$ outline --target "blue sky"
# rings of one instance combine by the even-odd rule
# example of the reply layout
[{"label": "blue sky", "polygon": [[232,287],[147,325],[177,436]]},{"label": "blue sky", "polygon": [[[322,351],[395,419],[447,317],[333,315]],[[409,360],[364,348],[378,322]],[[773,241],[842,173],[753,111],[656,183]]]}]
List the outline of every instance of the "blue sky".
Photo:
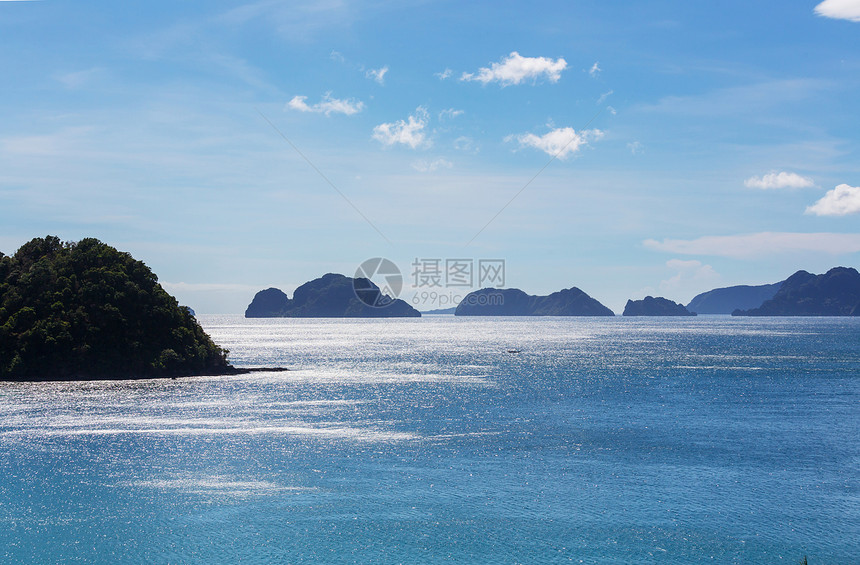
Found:
[{"label": "blue sky", "polygon": [[0,0],[0,250],[8,254],[30,238],[54,233],[67,241],[96,236],[150,264],[168,290],[201,313],[241,313],[256,291],[273,285],[291,293],[297,285],[330,271],[351,275],[367,257],[388,257],[403,269],[410,297],[414,259],[505,259],[507,284],[537,295],[576,285],[619,313],[627,299],[657,294],[685,303],[698,293],[722,285],[775,283],[800,268],[819,273],[835,265],[857,266],[860,255],[860,0],[728,2],[361,2],[156,2],[140,3]]}]

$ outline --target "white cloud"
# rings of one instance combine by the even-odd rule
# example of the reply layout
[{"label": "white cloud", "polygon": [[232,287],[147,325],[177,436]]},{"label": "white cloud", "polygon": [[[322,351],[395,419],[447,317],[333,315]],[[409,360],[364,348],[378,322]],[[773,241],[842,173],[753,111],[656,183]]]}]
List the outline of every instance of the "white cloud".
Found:
[{"label": "white cloud", "polygon": [[311,106],[306,103],[307,96],[296,96],[288,102],[287,107],[296,110],[304,112],[323,113],[328,116],[334,113],[341,113],[347,115],[353,115],[363,110],[364,106],[363,102],[350,99],[338,99],[331,97],[330,93],[326,93],[320,102]]},{"label": "white cloud", "polygon": [[457,110],[453,108],[442,110],[439,114],[439,119],[450,118],[454,118],[464,114],[464,110]]},{"label": "white cloud", "polygon": [[754,175],[744,181],[745,186],[749,188],[756,188],[766,190],[771,189],[792,188],[796,189],[814,187],[814,181],[808,177],[804,177],[795,173],[782,171],[784,172],[772,172],[759,177]]},{"label": "white cloud", "polygon": [[860,22],[860,1],[856,0],[826,0],[815,6],[815,13],[822,16],[837,19],[843,19],[856,22]]},{"label": "white cloud", "polygon": [[455,149],[466,152],[473,153],[479,153],[479,147],[473,138],[466,136],[460,136],[455,140],[453,144]]},{"label": "white cloud", "polygon": [[507,58],[498,63],[492,63],[489,68],[481,68],[475,73],[464,73],[459,80],[466,81],[477,81],[486,84],[492,82],[498,82],[504,86],[519,84],[528,79],[536,79],[543,75],[552,82],[557,82],[560,78],[561,72],[567,68],[567,63],[562,57],[555,60],[543,57],[523,57],[516,52],[512,52]]},{"label": "white cloud", "polygon": [[673,270],[684,271],[688,271],[693,269],[697,269],[702,267],[702,263],[697,260],[691,260],[671,259],[666,262],[666,266]]},{"label": "white cloud", "polygon": [[439,158],[432,161],[420,160],[413,162],[411,166],[416,170],[420,172],[432,172],[442,168],[447,168],[449,169],[453,167],[453,163],[443,158]]},{"label": "white cloud", "polygon": [[598,99],[597,102],[598,105],[602,104],[606,99],[614,93],[614,90],[609,90],[601,95]]},{"label": "white cloud", "polygon": [[510,135],[506,137],[505,141],[517,140],[521,146],[536,148],[554,157],[563,159],[577,152],[591,140],[597,140],[603,136],[603,132],[596,129],[577,132],[571,127],[555,129],[541,136],[529,133],[516,136]]},{"label": "white cloud", "polygon": [[392,123],[383,123],[378,125],[374,128],[372,137],[385,145],[403,144],[415,149],[420,146],[428,144],[424,130],[429,121],[429,116],[426,109],[419,106],[414,114],[409,116],[407,120],[402,120]]},{"label": "white cloud", "polygon": [[433,75],[437,77],[441,80],[444,80],[452,76],[453,72],[450,68],[446,68],[443,72],[436,73]]},{"label": "white cloud", "polygon": [[366,72],[365,76],[374,80],[381,85],[384,85],[384,78],[389,69],[388,65],[378,69],[371,69]]},{"label": "white cloud", "polygon": [[774,254],[796,253],[800,252],[821,253],[832,255],[840,255],[860,252],[860,234],[838,233],[809,233],[764,232],[760,233],[723,236],[706,236],[691,240],[667,239],[660,241],[650,239],[643,241],[643,247],[655,250],[687,255],[705,255],[747,259],[770,256]]},{"label": "white cloud", "polygon": [[720,279],[720,275],[710,265],[704,264],[697,260],[688,260],[672,259],[666,262],[666,266],[670,269],[677,272],[673,276],[660,282],[659,287],[661,291],[677,291],[685,287],[690,286],[698,287],[705,283],[712,283]]},{"label": "white cloud", "polygon": [[813,205],[806,208],[806,213],[821,216],[842,216],[851,214],[860,213],[860,187],[853,187],[846,184],[842,184],[829,191],[819,200]]},{"label": "white cloud", "polygon": [[593,77],[596,77],[602,70],[599,65],[599,62],[595,62],[589,70],[589,74]]},{"label": "white cloud", "polygon": [[627,147],[631,152],[631,154],[635,155],[640,154],[644,152],[644,148],[642,144],[638,141],[635,141],[627,143]]}]

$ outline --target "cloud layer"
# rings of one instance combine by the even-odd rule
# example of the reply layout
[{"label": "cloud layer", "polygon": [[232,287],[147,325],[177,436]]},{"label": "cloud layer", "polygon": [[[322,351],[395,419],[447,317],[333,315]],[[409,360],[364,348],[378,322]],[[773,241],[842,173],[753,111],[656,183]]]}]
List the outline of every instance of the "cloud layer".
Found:
[{"label": "cloud layer", "polygon": [[860,22],[860,1],[856,0],[826,0],[815,7],[815,13],[822,16],[837,19],[843,19],[856,22]]},{"label": "cloud layer", "polygon": [[451,68],[446,68],[444,71],[433,74],[440,80],[445,80],[452,76],[453,72]]},{"label": "cloud layer", "polygon": [[784,172],[773,172],[760,176],[753,176],[745,180],[744,185],[749,188],[756,188],[765,190],[787,188],[806,188],[814,186],[814,181],[808,177],[804,177],[795,173],[782,171]]},{"label": "cloud layer", "polygon": [[389,68],[387,65],[378,69],[371,69],[366,72],[365,76],[375,81],[381,85],[384,85],[385,78],[385,74],[388,72]]},{"label": "cloud layer", "polygon": [[860,252],[860,234],[763,232],[759,233],[722,236],[706,236],[691,240],[667,239],[660,241],[650,239],[643,241],[644,248],[686,255],[704,255],[746,259],[769,256],[773,254],[782,253],[810,252],[838,255]]},{"label": "cloud layer", "polygon": [[675,292],[691,284],[712,283],[720,279],[720,275],[715,271],[711,265],[704,264],[697,260],[688,260],[672,259],[666,262],[666,266],[676,272],[673,276],[667,279],[661,281],[659,287],[662,292]]},{"label": "cloud layer", "polygon": [[577,152],[591,140],[597,140],[603,136],[603,132],[597,129],[587,130],[577,132],[570,127],[555,129],[541,136],[530,133],[506,137],[505,141],[517,140],[522,147],[533,147],[561,160]]},{"label": "cloud layer", "polygon": [[851,214],[860,213],[860,187],[853,187],[846,184],[842,184],[829,191],[819,200],[814,205],[810,206],[806,209],[806,213],[821,216],[842,216]]},{"label": "cloud layer", "polygon": [[328,116],[334,113],[341,113],[347,115],[353,115],[363,110],[364,106],[363,102],[350,99],[337,99],[332,97],[330,93],[326,93],[320,102],[311,106],[306,103],[307,96],[296,96],[288,102],[287,107],[291,109],[304,112],[323,113]]},{"label": "cloud layer", "polygon": [[420,160],[413,162],[411,166],[417,171],[422,173],[429,172],[433,172],[439,169],[444,168],[449,169],[453,167],[453,163],[450,161],[443,158],[438,158],[432,161]]},{"label": "cloud layer", "polygon": [[406,145],[414,149],[427,144],[425,129],[429,121],[429,115],[426,109],[422,107],[418,107],[414,114],[410,115],[407,120],[401,120],[391,123],[383,123],[378,125],[374,128],[372,137],[387,146],[398,144]]},{"label": "cloud layer", "polygon": [[460,80],[465,81],[476,81],[486,84],[492,82],[497,82],[504,86],[521,84],[525,80],[538,78],[544,76],[552,82],[557,82],[560,78],[561,72],[567,68],[567,63],[563,58],[553,59],[542,57],[524,57],[514,51],[508,57],[497,63],[492,63],[489,68],[485,67],[481,68],[475,73],[463,73]]}]

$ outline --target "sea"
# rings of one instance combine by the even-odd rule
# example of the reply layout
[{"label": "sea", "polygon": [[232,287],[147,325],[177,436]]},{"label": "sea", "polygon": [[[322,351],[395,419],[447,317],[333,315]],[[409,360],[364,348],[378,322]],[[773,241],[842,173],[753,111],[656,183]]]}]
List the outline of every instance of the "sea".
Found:
[{"label": "sea", "polygon": [[420,319],[246,319],[236,316],[200,316],[201,323],[237,367],[289,367],[290,372],[156,380],[55,383],[0,383],[0,561],[7,563],[335,563],[798,564],[860,564],[860,318],[621,318],[463,318],[430,315]]}]

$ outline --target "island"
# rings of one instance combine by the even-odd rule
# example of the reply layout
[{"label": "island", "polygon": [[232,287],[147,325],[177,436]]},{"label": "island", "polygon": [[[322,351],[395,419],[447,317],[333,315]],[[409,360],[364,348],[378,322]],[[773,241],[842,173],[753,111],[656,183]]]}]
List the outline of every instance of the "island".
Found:
[{"label": "island", "polygon": [[10,257],[0,253],[0,380],[13,381],[118,379],[234,374],[246,372],[227,363],[227,351],[216,345],[204,331],[188,308],[182,306],[161,287],[155,274],[143,263],[94,238],[65,243],[55,236],[32,239]]},{"label": "island", "polygon": [[421,311],[422,315],[453,315],[456,310],[456,306],[453,307],[443,308],[426,311]]},{"label": "island", "polygon": [[455,310],[455,316],[615,316],[611,310],[578,288],[574,287],[543,296],[529,295],[519,289],[501,289],[487,288],[474,291],[465,296]]},{"label": "island", "polygon": [[766,301],[757,308],[733,311],[732,316],[860,316],[860,274],[855,268],[835,267],[824,274],[815,275],[803,270],[797,272],[786,280],[772,299]]},{"label": "island", "polygon": [[696,312],[691,312],[684,306],[662,297],[657,297],[647,296],[641,300],[628,300],[622,315],[625,316],[696,316]]},{"label": "island", "polygon": [[702,314],[730,314],[736,310],[752,309],[773,298],[784,282],[755,286],[741,285],[714,289],[695,296],[686,307],[688,310]]},{"label": "island", "polygon": [[310,318],[322,317],[349,318],[420,317],[420,313],[403,300],[390,298],[382,294],[378,286],[367,278],[352,278],[338,274],[330,273],[299,286],[291,299],[283,292],[276,288],[265,289],[257,293],[245,311],[245,318],[297,317]]}]

